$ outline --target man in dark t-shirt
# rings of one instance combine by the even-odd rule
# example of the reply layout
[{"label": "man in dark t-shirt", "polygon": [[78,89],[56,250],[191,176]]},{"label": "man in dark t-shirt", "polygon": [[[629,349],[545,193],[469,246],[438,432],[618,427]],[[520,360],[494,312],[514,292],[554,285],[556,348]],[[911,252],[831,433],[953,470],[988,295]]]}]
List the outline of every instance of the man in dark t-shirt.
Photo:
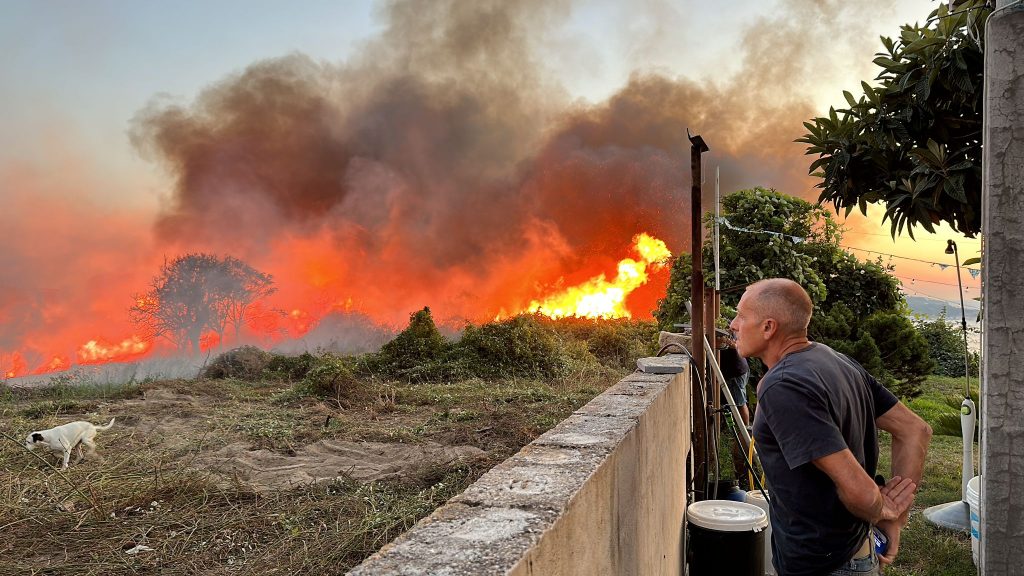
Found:
[{"label": "man in dark t-shirt", "polygon": [[[806,332],[813,306],[806,292],[792,280],[770,279],[749,286],[737,307],[737,317],[731,324],[741,356],[761,358],[769,369],[757,388],[758,405],[754,420],[754,439],[770,487],[773,561],[780,576],[813,576],[833,574],[879,574],[879,562],[890,564],[898,551],[901,526],[905,525],[915,488],[921,476],[931,430],[926,423],[910,411],[854,361],[824,345],[808,341]],[[877,427],[892,433],[892,480],[878,488],[873,479],[878,459]],[[871,524],[877,526],[890,539],[887,554],[877,558],[867,536]]]}]

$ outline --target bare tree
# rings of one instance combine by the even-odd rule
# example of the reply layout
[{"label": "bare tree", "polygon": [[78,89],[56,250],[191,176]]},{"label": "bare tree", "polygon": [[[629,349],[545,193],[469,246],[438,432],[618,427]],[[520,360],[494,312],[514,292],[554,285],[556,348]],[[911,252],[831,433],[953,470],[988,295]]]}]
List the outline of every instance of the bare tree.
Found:
[{"label": "bare tree", "polygon": [[168,338],[177,348],[196,354],[200,353],[200,339],[204,332],[213,331],[219,335],[222,343],[226,326],[231,323],[237,336],[249,305],[253,302],[274,292],[272,277],[256,270],[238,259],[231,257],[221,259],[214,255],[199,253],[190,253],[163,264],[159,275],[153,280],[151,291],[135,296],[135,303],[129,310],[132,321],[148,331],[147,336]]},{"label": "bare tree", "polygon": [[244,262],[228,255],[223,262],[228,282],[228,297],[223,299],[220,304],[220,316],[223,321],[220,332],[222,344],[224,328],[229,325],[233,328],[235,339],[238,340],[242,326],[252,303],[265,298],[276,292],[272,276],[256,270]]}]

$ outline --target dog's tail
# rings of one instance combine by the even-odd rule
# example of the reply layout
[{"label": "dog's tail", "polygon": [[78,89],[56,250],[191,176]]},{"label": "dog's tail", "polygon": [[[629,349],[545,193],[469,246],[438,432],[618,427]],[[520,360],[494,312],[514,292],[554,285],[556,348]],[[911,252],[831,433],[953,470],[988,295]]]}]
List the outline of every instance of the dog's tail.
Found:
[{"label": "dog's tail", "polygon": [[112,427],[114,423],[115,419],[116,418],[112,418],[108,424],[104,426],[96,426],[97,430],[106,430]]}]

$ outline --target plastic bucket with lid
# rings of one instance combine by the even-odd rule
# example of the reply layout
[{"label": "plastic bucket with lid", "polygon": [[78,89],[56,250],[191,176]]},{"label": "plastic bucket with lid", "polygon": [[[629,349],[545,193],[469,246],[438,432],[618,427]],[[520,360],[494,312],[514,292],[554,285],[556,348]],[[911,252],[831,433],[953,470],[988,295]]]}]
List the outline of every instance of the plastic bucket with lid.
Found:
[{"label": "plastic bucket with lid", "polygon": [[[770,521],[765,532],[764,560],[765,576],[776,576],[772,560],[771,536],[772,532]],[[769,504],[760,490],[751,490],[746,493],[746,502],[755,505],[764,510],[770,520]]]},{"label": "plastic bucket with lid", "polygon": [[765,534],[769,518],[764,510],[753,504],[728,500],[706,500],[690,504],[687,509],[688,545],[690,553],[690,575],[695,576],[729,575],[734,576],[764,576],[764,560]]},{"label": "plastic bucket with lid", "polygon": [[972,557],[974,564],[978,565],[979,561],[980,531],[980,476],[976,476],[968,481],[965,497],[969,507],[970,526]]}]

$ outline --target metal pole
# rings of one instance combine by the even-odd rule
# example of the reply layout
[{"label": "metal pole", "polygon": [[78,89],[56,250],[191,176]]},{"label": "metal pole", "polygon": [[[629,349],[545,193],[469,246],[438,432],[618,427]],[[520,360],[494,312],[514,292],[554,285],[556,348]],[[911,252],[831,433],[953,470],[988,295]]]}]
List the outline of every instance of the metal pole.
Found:
[{"label": "metal pole", "polygon": [[[715,284],[715,292],[717,296],[721,289],[720,280],[720,240],[719,229],[720,207],[720,167],[716,166],[715,186],[714,227],[714,244]],[[716,307],[715,319],[718,316]]]},{"label": "metal pole", "polygon": [[967,328],[960,267],[957,245],[954,241],[950,240],[947,242],[952,246],[956,265],[959,295],[961,305],[962,327],[962,332],[965,349],[965,393],[964,397],[969,399],[970,395],[969,387],[970,383],[969,354],[967,334]]},{"label": "metal pole", "polygon": [[941,527],[959,531],[969,532],[971,528],[970,514],[967,499],[968,482],[974,477],[973,456],[973,440],[977,419],[976,406],[969,394],[969,351],[967,347],[966,324],[962,284],[957,246],[953,240],[948,240],[945,253],[954,255],[957,272],[958,287],[960,291],[962,330],[965,348],[965,392],[961,407],[961,428],[963,444],[961,478],[961,500],[932,506],[923,511],[925,518],[932,523]]},{"label": "metal pole", "polygon": [[969,351],[967,337],[967,328],[957,244],[952,240],[948,240],[948,247],[952,249],[956,264],[958,285],[961,305],[962,332],[965,351],[965,390],[964,399],[961,406],[961,421],[963,441],[962,472],[962,501],[967,503],[967,488],[969,480],[974,477],[973,454],[973,441],[976,424],[976,405],[970,397],[970,382]]},{"label": "metal pole", "polygon": [[701,154],[709,150],[700,135],[691,136],[688,129],[687,135],[691,145],[691,171],[692,175],[691,198],[691,261],[692,275],[690,300],[692,304],[691,319],[693,366],[698,376],[699,383],[693,387],[694,441],[695,462],[705,464],[699,479],[697,499],[702,500],[707,497],[705,490],[708,473],[709,455],[704,448],[709,436],[706,427],[708,402],[707,393],[701,393],[701,388],[709,392],[711,387],[707,377],[705,352],[698,339],[702,338],[704,331],[702,248],[701,200],[702,195]]},{"label": "metal pole", "polygon": [[[746,428],[742,423],[742,419],[740,415],[734,399],[725,383],[725,379],[721,371],[719,364],[716,362],[712,364],[715,376],[722,384],[722,392],[726,395],[726,399],[735,422],[741,438],[744,443],[743,450],[749,450],[751,439],[750,435]],[[706,338],[703,344],[710,354],[711,347]],[[754,463],[761,465],[755,449],[754,454]]]}]

